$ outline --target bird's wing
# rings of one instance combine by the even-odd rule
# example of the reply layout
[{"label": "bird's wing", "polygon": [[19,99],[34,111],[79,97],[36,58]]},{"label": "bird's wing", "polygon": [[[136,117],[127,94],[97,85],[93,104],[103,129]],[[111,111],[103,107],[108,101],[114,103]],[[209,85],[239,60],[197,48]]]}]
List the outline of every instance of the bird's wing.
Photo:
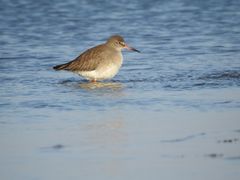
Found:
[{"label": "bird's wing", "polygon": [[65,64],[64,70],[75,71],[91,71],[96,69],[99,64],[102,60],[103,48],[104,45],[100,45],[89,49],[83,53],[75,59],[73,61],[69,61],[71,62]]}]

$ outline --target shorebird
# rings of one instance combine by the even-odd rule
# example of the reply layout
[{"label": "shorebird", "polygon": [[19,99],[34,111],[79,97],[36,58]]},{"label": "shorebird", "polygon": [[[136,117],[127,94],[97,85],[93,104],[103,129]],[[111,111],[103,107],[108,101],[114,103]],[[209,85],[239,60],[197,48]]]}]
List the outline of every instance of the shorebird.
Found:
[{"label": "shorebird", "polygon": [[53,69],[58,70],[65,70],[70,71],[79,75],[87,79],[92,82],[113,78],[118,72],[122,64],[123,59],[121,50],[126,49],[127,49],[131,51],[141,52],[136,49],[127,45],[122,37],[118,35],[114,35],[109,38],[104,44],[101,44],[87,50],[78,56],[78,57],[71,61],[67,63],[59,65],[53,67]]}]

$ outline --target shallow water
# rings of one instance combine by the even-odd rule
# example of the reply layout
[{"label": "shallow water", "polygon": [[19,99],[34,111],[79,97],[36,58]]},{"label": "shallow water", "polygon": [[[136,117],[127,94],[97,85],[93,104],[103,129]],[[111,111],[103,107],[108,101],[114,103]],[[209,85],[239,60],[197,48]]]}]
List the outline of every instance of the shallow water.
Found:
[{"label": "shallow water", "polygon": [[[64,1],[32,1],[28,0],[16,1],[0,0],[0,7],[0,154],[0,179],[7,179],[99,179],[202,179],[240,179],[240,153],[240,43],[240,2],[224,0],[198,1],[179,0],[167,1],[81,1],[74,0]],[[81,52],[104,41],[112,34],[121,34],[130,45],[142,51],[142,53],[124,52],[124,64],[117,76],[108,81],[97,83],[89,83],[80,77],[67,72],[54,72],[52,66],[72,60]]]}]

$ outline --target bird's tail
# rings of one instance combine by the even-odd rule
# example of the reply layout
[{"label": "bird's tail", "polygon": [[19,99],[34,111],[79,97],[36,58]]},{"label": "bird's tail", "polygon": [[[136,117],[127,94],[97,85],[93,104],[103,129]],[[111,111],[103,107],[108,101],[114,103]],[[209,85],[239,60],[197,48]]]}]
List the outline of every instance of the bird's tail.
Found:
[{"label": "bird's tail", "polygon": [[68,63],[65,64],[57,65],[53,67],[53,69],[58,71],[59,70],[64,70],[68,65]]}]

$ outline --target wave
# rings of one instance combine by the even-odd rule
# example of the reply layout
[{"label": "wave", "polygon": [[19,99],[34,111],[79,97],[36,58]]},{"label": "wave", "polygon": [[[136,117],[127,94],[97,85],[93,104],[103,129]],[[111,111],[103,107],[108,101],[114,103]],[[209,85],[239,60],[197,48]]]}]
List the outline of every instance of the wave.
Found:
[{"label": "wave", "polygon": [[228,70],[226,71],[215,72],[213,73],[207,74],[203,76],[199,77],[199,79],[204,80],[228,80],[235,79],[240,80],[240,71]]}]

